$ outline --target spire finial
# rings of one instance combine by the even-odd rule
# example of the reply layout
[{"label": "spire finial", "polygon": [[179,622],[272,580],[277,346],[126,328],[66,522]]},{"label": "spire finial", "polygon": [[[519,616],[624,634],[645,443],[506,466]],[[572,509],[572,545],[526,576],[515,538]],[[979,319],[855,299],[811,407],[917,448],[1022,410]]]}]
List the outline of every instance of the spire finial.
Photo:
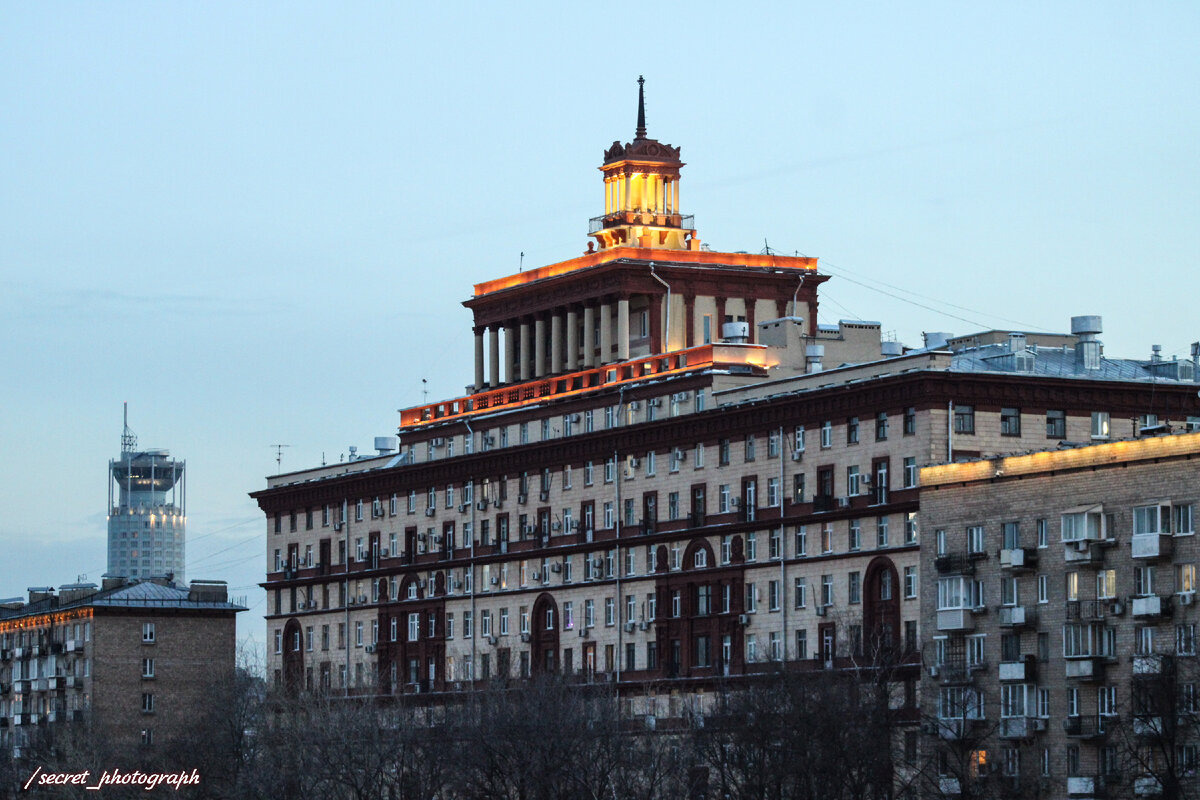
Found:
[{"label": "spire finial", "polygon": [[643,140],[646,136],[645,107],[644,102],[644,77],[639,75],[638,81],[639,85],[638,112],[635,138]]}]

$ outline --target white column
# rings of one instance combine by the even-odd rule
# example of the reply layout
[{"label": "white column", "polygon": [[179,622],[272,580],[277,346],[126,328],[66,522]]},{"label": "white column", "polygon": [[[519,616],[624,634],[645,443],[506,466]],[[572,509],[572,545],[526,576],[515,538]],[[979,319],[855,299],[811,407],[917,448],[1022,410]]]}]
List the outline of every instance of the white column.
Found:
[{"label": "white column", "polygon": [[629,356],[629,298],[621,298],[618,302],[618,311],[617,334],[618,360],[627,360]]},{"label": "white column", "polygon": [[484,328],[480,327],[475,329],[475,336],[474,389],[475,393],[483,390],[484,386]]},{"label": "white column", "polygon": [[493,324],[489,329],[489,376],[490,374],[489,386],[494,388],[499,385],[500,379],[499,325]]},{"label": "white column", "polygon": [[582,346],[582,367],[586,369],[596,366],[594,338],[595,322],[595,308],[591,305],[586,305],[584,309],[583,337]]},{"label": "white column", "polygon": [[520,322],[519,378],[522,382],[530,379],[531,357],[530,327],[527,321]]},{"label": "white column", "polygon": [[540,378],[546,374],[545,321],[540,317],[535,319],[534,332],[534,376]]},{"label": "white column", "polygon": [[517,330],[514,325],[509,324],[505,326],[504,341],[504,382],[513,383],[519,379],[519,369],[516,365],[518,354]]},{"label": "white column", "polygon": [[567,311],[566,323],[567,327],[566,336],[566,371],[571,372],[576,371],[579,367],[578,314],[573,308]]},{"label": "white column", "polygon": [[557,311],[552,314],[551,321],[551,350],[549,372],[555,374],[563,371],[563,316],[561,311]]},{"label": "white column", "polygon": [[600,347],[600,354],[597,364],[602,365],[608,363],[612,360],[611,352],[612,344],[611,313],[611,306],[607,303],[602,303],[599,307]]}]

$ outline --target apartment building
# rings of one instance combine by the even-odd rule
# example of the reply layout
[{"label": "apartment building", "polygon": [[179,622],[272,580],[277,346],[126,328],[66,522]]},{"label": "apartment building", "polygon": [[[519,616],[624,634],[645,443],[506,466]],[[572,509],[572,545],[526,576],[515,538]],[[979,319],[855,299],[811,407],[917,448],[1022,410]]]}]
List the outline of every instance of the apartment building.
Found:
[{"label": "apartment building", "polygon": [[1200,432],[1164,432],[1161,425],[1135,440],[1104,442],[1100,433],[1074,446],[921,469],[920,514],[926,538],[920,568],[931,584],[921,596],[926,672],[920,696],[944,793],[981,795],[990,787],[1018,795],[1063,798],[1182,796],[1195,791],[1200,757],[1200,730],[1196,691],[1200,678],[1196,654],[1196,569],[1200,558],[1195,517],[1200,495]]},{"label": "apartment building", "polygon": [[167,742],[192,724],[213,686],[233,675],[235,654],[235,614],[246,609],[229,602],[224,582],[194,581],[184,589],[164,580],[142,581],[112,578],[99,587],[92,583],[30,589],[28,599],[0,600],[0,744],[20,758],[44,728],[83,721],[115,748],[150,747]]},{"label": "apartment building", "polygon": [[266,572],[269,677],[287,690],[406,694],[466,691],[492,678],[555,671],[617,683],[638,713],[668,714],[726,684],[783,663],[806,670],[883,660],[911,664],[908,681],[915,685],[922,636],[918,472],[923,465],[1076,441],[1134,418],[1182,420],[1197,413],[1194,361],[1108,359],[1101,353],[1099,318],[1080,317],[1052,340],[989,332],[949,347],[950,334],[930,334],[919,349],[884,340],[878,322],[817,323],[819,275],[816,259],[709,251],[699,244],[693,219],[679,213],[679,149],[647,138],[641,123],[635,140],[604,153],[605,214],[592,220],[588,254],[478,285],[466,306],[474,312],[475,380],[468,395],[400,411],[399,438],[379,437],[376,455],[269,477],[266,488],[252,493],[267,517]]}]

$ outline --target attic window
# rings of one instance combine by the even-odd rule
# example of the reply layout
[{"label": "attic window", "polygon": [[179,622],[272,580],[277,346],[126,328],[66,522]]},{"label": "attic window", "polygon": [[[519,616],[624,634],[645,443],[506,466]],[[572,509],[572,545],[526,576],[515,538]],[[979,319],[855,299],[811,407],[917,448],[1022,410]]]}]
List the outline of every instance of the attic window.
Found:
[{"label": "attic window", "polygon": [[1034,371],[1035,361],[1035,355],[1028,351],[1024,351],[1014,355],[1014,370],[1017,372],[1024,372],[1026,373]]}]

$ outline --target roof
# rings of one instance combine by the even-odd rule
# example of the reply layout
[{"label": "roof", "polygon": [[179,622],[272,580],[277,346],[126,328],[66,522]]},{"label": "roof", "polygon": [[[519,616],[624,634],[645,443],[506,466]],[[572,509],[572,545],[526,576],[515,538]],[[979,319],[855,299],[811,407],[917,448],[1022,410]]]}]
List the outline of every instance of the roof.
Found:
[{"label": "roof", "polygon": [[[1075,351],[1071,349],[1038,347],[1029,347],[1017,354],[1029,356],[1023,369],[1018,370],[1008,344],[990,344],[954,352],[950,372],[1025,374],[1043,377],[1064,377],[1090,380],[1180,384],[1195,383],[1185,375],[1195,370],[1190,362],[1161,361],[1149,362],[1130,359],[1112,359],[1100,357],[1098,369],[1088,370],[1077,364]],[[1166,376],[1172,365],[1177,365],[1176,374],[1185,377],[1179,378]]]},{"label": "roof", "polygon": [[143,581],[120,586],[63,602],[60,596],[48,597],[15,609],[0,609],[0,619],[16,618],[32,614],[74,608],[98,607],[109,608],[150,608],[217,611],[245,611],[245,607],[226,601],[192,599],[192,591],[183,587],[170,586],[148,581]]}]

